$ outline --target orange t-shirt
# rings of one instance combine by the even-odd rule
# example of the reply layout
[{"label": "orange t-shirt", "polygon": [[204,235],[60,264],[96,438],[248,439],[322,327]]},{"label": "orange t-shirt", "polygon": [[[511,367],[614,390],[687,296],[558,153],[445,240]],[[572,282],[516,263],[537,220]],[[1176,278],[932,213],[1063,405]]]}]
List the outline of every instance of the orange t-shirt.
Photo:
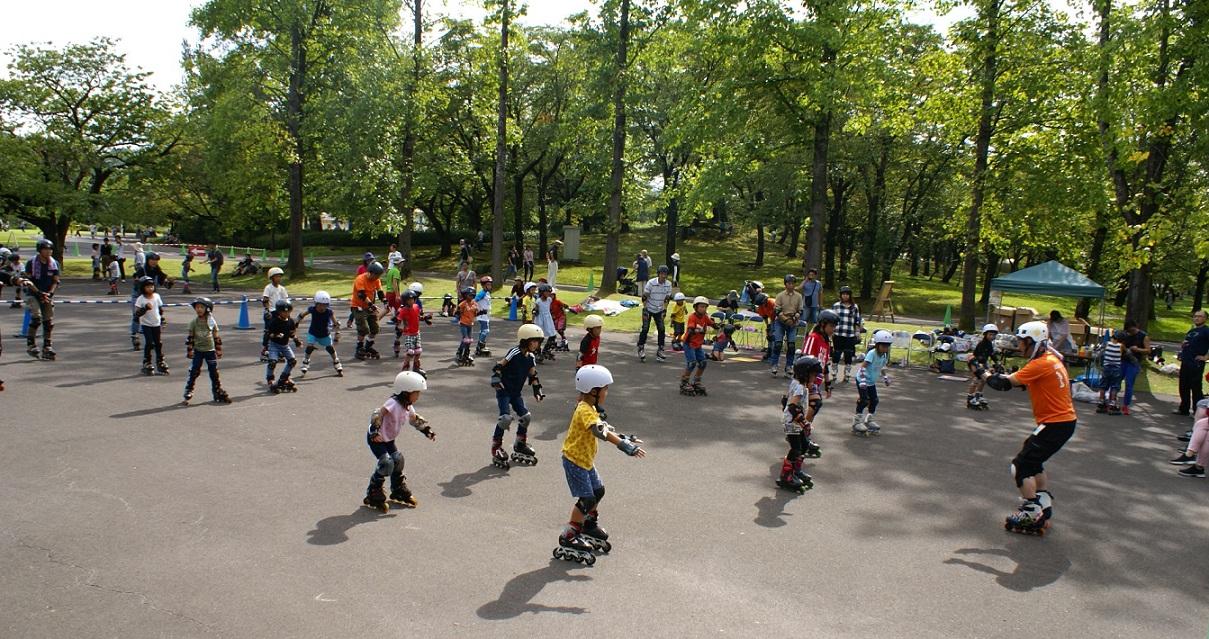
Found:
[{"label": "orange t-shirt", "polygon": [[[686,336],[684,340],[686,347],[694,349],[702,346],[705,338],[704,329],[715,325],[713,321],[707,314],[699,314],[695,311],[687,316],[686,321]],[[702,332],[688,333],[687,331],[694,328],[702,329]]]},{"label": "orange t-shirt", "polygon": [[460,324],[469,326],[474,323],[479,309],[477,303],[472,300],[464,300],[458,304],[459,320]]},{"label": "orange t-shirt", "polygon": [[1076,419],[1071,396],[1070,382],[1065,365],[1062,360],[1051,352],[1046,353],[1030,361],[1015,374],[1016,379],[1027,386],[1033,409],[1035,420],[1038,424],[1071,421]]},{"label": "orange t-shirt", "polygon": [[775,300],[769,296],[764,305],[759,306],[757,309],[758,314],[767,322],[772,320],[775,314]]},{"label": "orange t-shirt", "polygon": [[[375,279],[371,280],[368,273],[363,273],[354,279],[352,296],[350,299],[350,306],[354,308],[368,309],[370,305],[376,298],[376,292],[381,290],[381,284],[379,279]],[[357,292],[364,291],[366,299],[362,300]]]}]

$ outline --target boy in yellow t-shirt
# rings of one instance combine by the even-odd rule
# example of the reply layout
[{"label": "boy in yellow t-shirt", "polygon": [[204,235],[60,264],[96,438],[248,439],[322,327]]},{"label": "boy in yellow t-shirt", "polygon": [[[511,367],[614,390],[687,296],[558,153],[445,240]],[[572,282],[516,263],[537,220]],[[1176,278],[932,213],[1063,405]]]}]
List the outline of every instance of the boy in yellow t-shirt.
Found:
[{"label": "boy in yellow t-shirt", "polygon": [[688,313],[688,306],[685,300],[683,293],[677,292],[673,297],[673,301],[669,304],[668,311],[669,317],[673,328],[672,351],[682,351],[682,335],[684,334],[686,317]]},{"label": "boy in yellow t-shirt", "polygon": [[606,492],[594,466],[598,439],[612,443],[629,456],[644,457],[646,453],[639,445],[643,442],[636,438],[618,433],[606,422],[602,404],[607,394],[607,387],[614,381],[608,369],[599,365],[586,365],[576,371],[575,384],[580,397],[562,448],[563,467],[572,496],[577,499],[554,553],[555,558],[593,565],[595,561],[594,551],[606,553],[611,549],[606,531],[599,526],[597,507]]}]

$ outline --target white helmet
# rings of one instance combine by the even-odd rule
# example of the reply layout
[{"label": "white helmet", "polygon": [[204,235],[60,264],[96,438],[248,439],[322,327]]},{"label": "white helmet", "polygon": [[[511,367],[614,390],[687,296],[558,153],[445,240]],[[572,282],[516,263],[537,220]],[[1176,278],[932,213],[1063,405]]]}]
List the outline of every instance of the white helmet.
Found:
[{"label": "white helmet", "polygon": [[518,328],[517,335],[517,341],[520,342],[532,339],[544,339],[545,335],[542,329],[534,324],[524,324]]},{"label": "white helmet", "polygon": [[891,344],[893,340],[892,334],[888,331],[884,330],[876,330],[872,337],[872,342],[875,344]]},{"label": "white helmet", "polygon": [[0,259],[7,258],[11,253],[11,251],[7,248],[0,248]]},{"label": "white helmet", "polygon": [[314,302],[317,304],[331,304],[332,299],[329,293],[325,291],[321,290],[317,291],[314,297]]},{"label": "white helmet", "polygon": [[681,259],[679,253],[674,253],[670,256],[672,261],[677,261]]},{"label": "white helmet", "polygon": [[982,327],[982,333],[990,332],[994,332],[998,333],[999,329],[997,325],[993,323],[988,323]]},{"label": "white helmet", "polygon": [[279,275],[284,275],[284,271],[278,267],[273,267],[268,270],[268,276],[270,279],[274,276]]},{"label": "white helmet", "polygon": [[953,344],[949,342],[943,342],[939,344],[938,349],[941,352],[948,352],[952,350]]},{"label": "white helmet", "polygon": [[587,329],[603,327],[604,322],[600,315],[591,314],[584,318],[583,326]]},{"label": "white helmet", "polygon": [[395,395],[405,392],[422,391],[427,390],[427,385],[426,380],[423,376],[416,372],[410,371],[405,371],[396,375],[393,385],[393,392]]},{"label": "white helmet", "polygon": [[1016,335],[1019,338],[1029,338],[1038,343],[1048,338],[1048,328],[1046,323],[1038,321],[1032,321],[1023,324],[1017,328]]},{"label": "white helmet", "polygon": [[531,290],[536,288],[537,286],[538,285],[534,282],[529,282],[524,285],[524,286],[523,290],[527,293]]},{"label": "white helmet", "polygon": [[419,282],[414,282],[407,288],[417,294],[417,296],[423,293],[423,285]]},{"label": "white helmet", "polygon": [[704,304],[709,305],[709,299],[703,296],[697,296],[693,301],[693,305],[694,307],[699,304]]},{"label": "white helmet", "polygon": [[600,388],[612,384],[613,378],[608,369],[604,366],[592,364],[583,366],[576,372],[575,381],[575,387],[578,392],[587,393],[596,388]]},{"label": "white helmet", "polygon": [[685,300],[685,296],[682,294],[684,293],[676,292],[673,297],[673,301],[678,302]]}]

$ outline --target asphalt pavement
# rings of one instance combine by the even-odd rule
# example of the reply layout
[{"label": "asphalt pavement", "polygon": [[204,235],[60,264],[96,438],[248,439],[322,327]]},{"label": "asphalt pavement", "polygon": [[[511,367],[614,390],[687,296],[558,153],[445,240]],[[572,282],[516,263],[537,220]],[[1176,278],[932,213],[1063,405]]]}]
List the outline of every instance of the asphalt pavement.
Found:
[{"label": "asphalt pavement", "polygon": [[[0,394],[0,637],[98,637],[746,637],[1201,637],[1209,629],[1208,482],[1178,477],[1169,460],[1188,421],[1169,416],[1170,404],[1142,396],[1132,417],[1099,415],[1081,403],[1076,437],[1049,463],[1056,516],[1048,536],[1028,537],[1004,532],[1002,520],[1017,504],[1008,464],[1033,425],[1025,392],[989,393],[990,412],[964,410],[964,383],[943,381],[921,369],[893,370],[877,415],[883,435],[863,439],[848,435],[856,388],[841,384],[822,410],[814,436],[824,455],[805,464],[817,486],[800,497],[772,485],[786,449],[778,413],[787,382],[754,360],[709,364],[706,397],[682,397],[677,391],[682,358],[638,363],[632,334],[604,334],[601,361],[615,376],[606,404],[611,424],[646,441],[643,460],[602,445],[596,462],[608,492],[599,511],[615,548],[590,567],[552,559],[551,552],[572,506],[558,454],[575,402],[571,354],[539,368],[547,399],[535,404],[530,436],[541,462],[504,471],[489,464],[490,437],[497,413],[486,361],[470,369],[453,366],[456,329],[440,319],[422,332],[430,387],[417,406],[438,434],[435,443],[406,428],[398,439],[419,507],[380,513],[359,506],[374,462],[364,438],[370,412],[387,399],[399,362],[390,357],[391,336],[379,339],[382,361],[357,362],[350,331],[338,344],[347,376],[336,377],[321,354],[296,394],[272,395],[264,387],[258,331],[235,331],[238,304],[216,310],[225,344],[220,373],[234,404],[180,405],[186,370],[182,333],[190,308],[169,308],[165,338],[172,374],[148,378],[138,374],[141,355],[129,350],[128,309],[120,303],[57,308],[54,362],[31,360],[17,335],[22,311],[0,307],[5,344],[0,374],[9,389]],[[498,356],[511,344],[518,324],[497,320],[490,342]],[[68,282],[60,298],[91,298],[91,282]],[[169,302],[192,299],[176,290],[164,294]],[[204,374],[197,399],[209,397]]]}]

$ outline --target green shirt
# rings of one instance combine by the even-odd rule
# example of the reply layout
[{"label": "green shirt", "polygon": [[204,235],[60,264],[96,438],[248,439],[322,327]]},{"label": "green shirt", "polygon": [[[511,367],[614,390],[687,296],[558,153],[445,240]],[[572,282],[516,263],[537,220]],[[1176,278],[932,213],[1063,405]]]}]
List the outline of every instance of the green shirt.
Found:
[{"label": "green shirt", "polygon": [[395,292],[395,283],[401,281],[402,277],[397,265],[392,265],[386,273],[383,279],[383,290],[387,293],[391,293]]},{"label": "green shirt", "polygon": [[216,321],[211,316],[204,319],[200,317],[194,317],[189,324],[188,333],[193,339],[193,347],[196,352],[207,352],[215,350],[215,344],[214,337],[218,329]]}]

